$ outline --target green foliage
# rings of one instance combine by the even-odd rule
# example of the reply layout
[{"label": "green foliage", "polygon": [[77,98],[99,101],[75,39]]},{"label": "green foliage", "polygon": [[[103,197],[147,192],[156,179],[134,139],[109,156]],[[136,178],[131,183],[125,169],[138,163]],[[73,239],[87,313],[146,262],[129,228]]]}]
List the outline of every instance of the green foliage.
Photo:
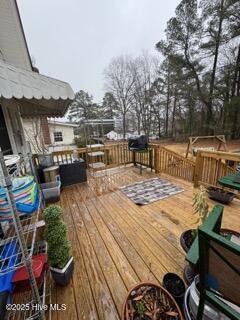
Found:
[{"label": "green foliage", "polygon": [[202,225],[208,216],[209,212],[208,197],[206,189],[202,186],[200,186],[199,190],[195,195],[193,199],[193,203],[194,213],[198,214],[199,218],[198,219],[199,225]]},{"label": "green foliage", "polygon": [[67,227],[62,218],[62,210],[60,206],[55,205],[51,205],[45,209],[43,213],[44,219],[46,223],[45,235],[45,239],[48,244],[48,256],[50,264],[53,267],[61,269],[65,266],[70,258],[70,252],[71,246],[67,239]]},{"label": "green foliage", "polygon": [[82,137],[78,137],[77,139],[77,136],[74,140],[74,143],[78,146],[76,147],[81,148],[86,147],[86,139]]},{"label": "green foliage", "polygon": [[70,258],[70,254],[69,253],[71,249],[70,243],[67,240],[66,242],[57,247],[49,245],[48,250],[48,256],[50,264],[53,267],[60,269],[64,268]]},{"label": "green foliage", "polygon": [[113,119],[117,114],[119,107],[118,103],[114,96],[111,92],[106,92],[103,98],[102,106],[103,112],[103,117],[107,119]]},{"label": "green foliage", "polygon": [[93,97],[83,90],[81,90],[75,94],[75,98],[69,108],[69,113],[68,118],[69,116],[70,121],[78,122],[79,123],[84,120],[89,119],[93,119],[98,117],[98,114],[97,114],[99,107],[96,103],[93,103]]},{"label": "green foliage", "polygon": [[[201,226],[204,222],[208,216],[209,214],[208,197],[206,189],[202,186],[201,185],[198,191],[195,195],[193,199],[193,205],[194,213],[197,214],[198,214],[198,225]],[[193,229],[192,232],[192,236],[194,240],[198,233],[197,229]]]},{"label": "green foliage", "polygon": [[[76,144],[78,148],[81,148],[86,147],[86,141],[85,137],[82,136],[74,139],[74,143]],[[94,144],[95,142],[94,140],[90,139],[87,140],[88,144]]]},{"label": "green foliage", "polygon": [[145,310],[146,312],[147,310],[145,306],[143,301],[137,301],[136,303],[137,311],[141,319],[142,318],[144,317]]},{"label": "green foliage", "polygon": [[66,224],[62,221],[61,220],[56,224],[51,225],[51,227],[50,229],[48,224],[48,229],[45,235],[45,240],[52,245],[53,245],[57,246],[62,240],[62,239],[66,238],[67,232],[67,228]]},{"label": "green foliage", "polygon": [[62,208],[59,206],[55,205],[51,205],[44,210],[43,215],[45,221],[47,225],[58,223],[62,218]]}]

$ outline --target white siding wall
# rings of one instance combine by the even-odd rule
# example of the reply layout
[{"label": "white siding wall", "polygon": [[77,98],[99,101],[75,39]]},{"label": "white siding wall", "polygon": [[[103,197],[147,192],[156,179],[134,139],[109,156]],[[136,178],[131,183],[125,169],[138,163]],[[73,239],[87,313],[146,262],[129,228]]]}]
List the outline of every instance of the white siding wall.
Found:
[{"label": "white siding wall", "polygon": [[[73,144],[74,142],[74,128],[70,126],[65,125],[53,124],[49,124],[50,137],[53,145],[66,145]],[[62,132],[63,141],[61,142],[54,142],[54,132]]]}]

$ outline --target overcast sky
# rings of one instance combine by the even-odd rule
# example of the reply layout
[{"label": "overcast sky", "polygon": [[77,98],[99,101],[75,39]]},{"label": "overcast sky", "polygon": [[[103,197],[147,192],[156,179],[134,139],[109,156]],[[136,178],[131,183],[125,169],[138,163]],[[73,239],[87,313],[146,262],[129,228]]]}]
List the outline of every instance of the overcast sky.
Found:
[{"label": "overcast sky", "polygon": [[41,73],[69,82],[75,91],[82,89],[87,91],[94,96],[95,102],[100,102],[104,93],[104,80],[103,71],[113,57],[122,54],[130,54],[134,56],[141,54],[143,49],[155,54],[154,44],[163,37],[167,20],[174,15],[174,11],[180,0],[49,0],[17,0],[30,53],[36,59],[36,64]]}]

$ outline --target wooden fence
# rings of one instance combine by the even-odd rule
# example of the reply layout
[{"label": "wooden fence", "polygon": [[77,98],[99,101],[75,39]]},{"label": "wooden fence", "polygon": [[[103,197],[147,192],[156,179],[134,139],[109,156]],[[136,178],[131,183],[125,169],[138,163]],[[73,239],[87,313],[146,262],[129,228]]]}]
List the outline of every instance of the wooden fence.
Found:
[{"label": "wooden fence", "polygon": [[[225,152],[198,151],[197,156],[195,160],[187,159],[183,156],[164,147],[158,144],[150,144],[150,148],[149,152],[143,153],[134,153],[128,150],[127,142],[123,142],[119,143],[111,144],[93,150],[96,151],[104,151],[104,159],[98,158],[93,160],[97,162],[103,160],[107,168],[116,167],[121,165],[133,163],[134,165],[141,164],[153,169],[158,173],[165,173],[177,178],[181,178],[189,182],[193,182],[195,187],[198,187],[200,184],[207,185],[217,186],[217,182],[219,178],[237,170],[235,169],[240,163],[240,154],[237,154]],[[57,151],[52,153],[55,164],[69,163],[73,163],[73,150],[65,150],[63,151]],[[84,159],[88,164],[89,158],[88,153],[90,149],[82,148],[76,149],[79,157]],[[36,164],[38,164],[38,157],[34,156]]]}]

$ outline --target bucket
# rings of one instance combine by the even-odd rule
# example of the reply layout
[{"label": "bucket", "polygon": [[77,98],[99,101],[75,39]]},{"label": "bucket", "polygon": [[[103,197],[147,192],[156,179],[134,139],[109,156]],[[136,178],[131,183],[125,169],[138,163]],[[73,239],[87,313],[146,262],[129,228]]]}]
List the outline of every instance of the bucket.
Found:
[{"label": "bucket", "polygon": [[44,176],[45,180],[46,183],[53,182],[55,182],[60,181],[59,166],[53,166],[43,169]]}]

